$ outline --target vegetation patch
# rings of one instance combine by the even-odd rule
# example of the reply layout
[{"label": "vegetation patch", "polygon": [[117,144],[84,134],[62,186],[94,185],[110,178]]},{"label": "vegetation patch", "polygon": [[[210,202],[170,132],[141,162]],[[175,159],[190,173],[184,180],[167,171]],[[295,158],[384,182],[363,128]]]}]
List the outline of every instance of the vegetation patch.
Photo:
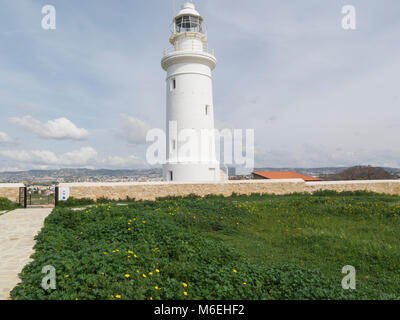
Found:
[{"label": "vegetation patch", "polygon": [[4,198],[0,198],[0,211],[9,210],[13,210],[20,207],[20,205],[9,200],[10,199]]},{"label": "vegetation patch", "polygon": [[[58,208],[46,219],[44,228],[38,236],[33,260],[21,273],[22,282],[11,293],[13,299],[155,299],[245,299],[400,299],[400,277],[397,269],[400,264],[400,241],[398,237],[400,229],[400,197],[359,192],[351,193],[320,192],[314,195],[298,194],[281,196],[267,195],[235,196],[225,198],[221,196],[173,198],[133,202],[125,206],[109,203],[98,204],[79,212],[66,208]],[[342,289],[341,281],[344,276],[341,271],[345,265],[353,265],[357,271],[357,290],[347,291]],[[57,289],[44,290],[41,286],[43,277],[42,268],[49,265],[56,268]]]},{"label": "vegetation patch", "polygon": [[115,201],[102,197],[98,199],[95,202],[93,199],[87,198],[82,198],[78,199],[73,197],[71,197],[64,201],[59,201],[58,206],[58,207],[63,208],[70,208],[88,206],[96,204],[105,204],[113,202],[114,203],[125,203],[134,202],[135,200],[128,197],[124,200],[121,200]]},{"label": "vegetation patch", "polygon": [[91,205],[95,204],[95,201],[91,199],[87,198],[76,199],[76,198],[71,197],[64,201],[59,201],[57,206],[60,208],[68,208],[84,206]]}]

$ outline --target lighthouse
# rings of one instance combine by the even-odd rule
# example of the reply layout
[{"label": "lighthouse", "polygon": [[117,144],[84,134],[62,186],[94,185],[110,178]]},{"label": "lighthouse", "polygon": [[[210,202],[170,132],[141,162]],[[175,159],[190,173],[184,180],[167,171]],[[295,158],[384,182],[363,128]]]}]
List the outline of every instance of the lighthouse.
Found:
[{"label": "lighthouse", "polygon": [[163,177],[165,181],[190,182],[220,181],[220,164],[217,160],[214,129],[214,111],[212,81],[212,71],[216,66],[216,59],[212,51],[208,47],[208,41],[203,18],[196,9],[194,4],[188,1],[182,5],[182,9],[174,19],[170,29],[172,34],[169,40],[172,46],[165,50],[161,63],[163,69],[167,72],[166,81],[166,115],[167,125],[166,140],[166,163],[163,167]]}]

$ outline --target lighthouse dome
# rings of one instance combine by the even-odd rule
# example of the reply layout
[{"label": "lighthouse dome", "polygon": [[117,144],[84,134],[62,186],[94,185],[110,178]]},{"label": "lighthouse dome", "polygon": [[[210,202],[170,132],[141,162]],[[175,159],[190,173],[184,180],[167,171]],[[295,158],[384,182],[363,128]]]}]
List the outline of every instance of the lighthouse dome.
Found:
[{"label": "lighthouse dome", "polygon": [[188,15],[200,17],[200,15],[198,11],[196,9],[194,4],[190,2],[185,2],[182,6],[180,11],[177,17],[184,16],[184,15]]}]

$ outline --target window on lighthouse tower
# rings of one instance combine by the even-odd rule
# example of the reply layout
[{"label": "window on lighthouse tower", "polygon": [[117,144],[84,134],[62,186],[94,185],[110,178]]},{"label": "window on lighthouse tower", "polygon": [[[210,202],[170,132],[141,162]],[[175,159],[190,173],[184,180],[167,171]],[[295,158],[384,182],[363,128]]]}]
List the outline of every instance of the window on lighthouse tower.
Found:
[{"label": "window on lighthouse tower", "polygon": [[176,89],[176,79],[174,78],[170,80],[170,91],[172,91]]}]

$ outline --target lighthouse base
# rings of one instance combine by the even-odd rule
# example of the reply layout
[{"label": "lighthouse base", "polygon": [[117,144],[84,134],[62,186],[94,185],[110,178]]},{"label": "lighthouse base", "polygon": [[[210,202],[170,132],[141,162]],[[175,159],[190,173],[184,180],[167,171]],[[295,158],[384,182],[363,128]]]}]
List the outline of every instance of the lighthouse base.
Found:
[{"label": "lighthouse base", "polygon": [[190,163],[186,164],[180,163],[168,163],[163,166],[163,177],[164,181],[173,182],[215,182],[220,181],[220,169],[218,161],[213,163]]}]

